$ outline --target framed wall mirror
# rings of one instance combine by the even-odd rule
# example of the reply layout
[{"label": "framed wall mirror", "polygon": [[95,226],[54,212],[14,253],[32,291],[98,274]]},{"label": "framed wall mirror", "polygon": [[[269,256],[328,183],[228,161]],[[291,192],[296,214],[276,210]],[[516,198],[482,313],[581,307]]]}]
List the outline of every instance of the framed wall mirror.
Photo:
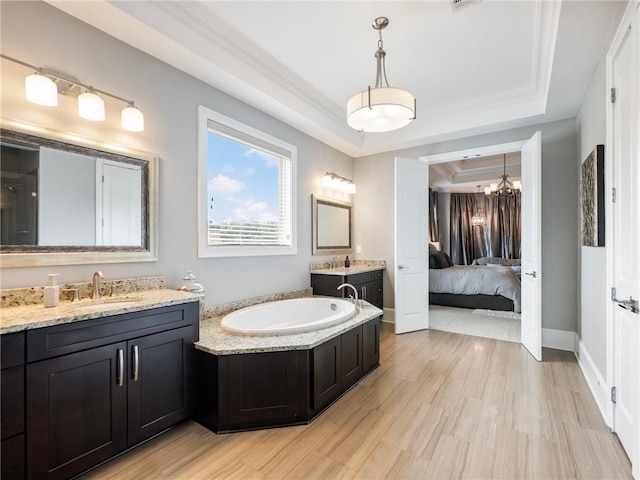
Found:
[{"label": "framed wall mirror", "polygon": [[2,162],[0,168],[0,266],[62,265],[63,264],[156,261],[156,225],[157,179],[156,157],[151,154],[108,145],[98,142],[38,127],[27,128],[23,125],[2,119],[0,142]]},{"label": "framed wall mirror", "polygon": [[313,255],[348,253],[352,253],[352,204],[348,202],[316,196],[312,194],[313,248]]}]

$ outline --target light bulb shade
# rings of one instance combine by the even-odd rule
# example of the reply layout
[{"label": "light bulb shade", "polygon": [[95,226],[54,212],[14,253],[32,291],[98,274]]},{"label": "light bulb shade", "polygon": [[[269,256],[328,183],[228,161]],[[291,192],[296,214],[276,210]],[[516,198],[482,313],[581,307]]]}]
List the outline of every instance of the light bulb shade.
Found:
[{"label": "light bulb shade", "polygon": [[322,181],[322,185],[325,187],[331,187],[332,185],[333,176],[331,174],[327,173],[323,176]]},{"label": "light bulb shade", "polygon": [[497,183],[491,183],[490,186],[490,190],[493,192],[497,191],[498,185]]},{"label": "light bulb shade", "polygon": [[332,185],[331,183],[332,188],[336,189],[340,189],[341,181],[341,179],[336,177],[335,176],[332,180]]},{"label": "light bulb shade", "polygon": [[366,90],[352,97],[347,103],[347,123],[354,129],[367,132],[383,132],[395,130],[403,127],[410,123],[415,117],[415,97],[406,90],[389,87],[380,87]]},{"label": "light bulb shade", "polygon": [[58,102],[58,94],[57,87],[54,81],[43,75],[34,73],[25,78],[25,91],[27,100],[33,103],[44,106],[57,106]]},{"label": "light bulb shade", "polygon": [[490,195],[492,192],[491,187],[484,187],[485,196],[486,195]]},{"label": "light bulb shade", "polygon": [[130,105],[122,110],[121,115],[121,124],[124,129],[135,132],[139,132],[144,131],[144,116],[141,111],[134,106]]},{"label": "light bulb shade", "polygon": [[519,180],[515,180],[513,183],[514,188],[518,190],[521,190],[521,181]]},{"label": "light bulb shade", "polygon": [[351,194],[355,194],[356,192],[356,184],[354,183],[350,183],[348,187],[347,193]]},{"label": "light bulb shade", "polygon": [[104,121],[105,117],[105,108],[104,101],[96,94],[90,92],[86,92],[78,96],[78,113],[83,118],[94,121]]}]

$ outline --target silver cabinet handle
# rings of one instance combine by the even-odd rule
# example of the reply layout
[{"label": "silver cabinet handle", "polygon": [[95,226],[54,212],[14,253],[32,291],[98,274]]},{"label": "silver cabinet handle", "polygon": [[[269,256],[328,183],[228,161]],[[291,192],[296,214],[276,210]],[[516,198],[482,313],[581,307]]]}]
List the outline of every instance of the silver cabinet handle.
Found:
[{"label": "silver cabinet handle", "polygon": [[122,349],[118,349],[117,366],[118,373],[117,378],[117,382],[118,386],[123,386],[124,382],[124,353]]},{"label": "silver cabinet handle", "polygon": [[366,286],[362,287],[364,288],[364,298],[368,301],[367,291],[367,287]]},{"label": "silver cabinet handle", "polygon": [[525,275],[528,275],[534,277],[532,278],[536,278],[537,276],[536,271],[534,271],[530,273],[529,272],[525,272]]},{"label": "silver cabinet handle", "polygon": [[134,345],[132,349],[133,351],[133,370],[132,375],[133,381],[137,381],[139,376],[139,349],[137,345]]}]

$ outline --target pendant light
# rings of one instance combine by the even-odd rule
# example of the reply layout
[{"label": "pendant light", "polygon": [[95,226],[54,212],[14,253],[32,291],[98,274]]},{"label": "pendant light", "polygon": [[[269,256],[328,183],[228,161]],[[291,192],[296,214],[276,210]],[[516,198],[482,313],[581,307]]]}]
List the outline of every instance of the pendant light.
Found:
[{"label": "pendant light", "polygon": [[395,130],[404,127],[416,118],[416,101],[414,96],[406,90],[390,87],[387,79],[385,63],[386,52],[383,48],[382,30],[388,26],[389,20],[385,17],[378,17],[372,23],[372,27],[379,33],[378,48],[375,55],[377,66],[375,86],[361,92],[352,97],[347,103],[347,123],[354,129],[366,132],[385,132]]},{"label": "pendant light", "polygon": [[[472,217],[471,222],[472,226],[484,226],[486,223],[486,218],[484,212],[484,207],[480,211],[476,211]],[[478,193],[483,193],[480,191],[481,185],[477,185]],[[477,203],[477,196],[474,199],[474,204]],[[484,197],[480,200],[484,203]]]}]

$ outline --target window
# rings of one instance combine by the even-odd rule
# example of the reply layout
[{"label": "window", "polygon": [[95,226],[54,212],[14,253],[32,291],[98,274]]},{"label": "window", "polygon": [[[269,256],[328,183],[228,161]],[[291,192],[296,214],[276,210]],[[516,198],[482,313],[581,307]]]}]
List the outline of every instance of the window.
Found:
[{"label": "window", "polygon": [[295,222],[295,187],[296,147],[204,107],[199,106],[199,257],[276,255],[296,253]]}]

